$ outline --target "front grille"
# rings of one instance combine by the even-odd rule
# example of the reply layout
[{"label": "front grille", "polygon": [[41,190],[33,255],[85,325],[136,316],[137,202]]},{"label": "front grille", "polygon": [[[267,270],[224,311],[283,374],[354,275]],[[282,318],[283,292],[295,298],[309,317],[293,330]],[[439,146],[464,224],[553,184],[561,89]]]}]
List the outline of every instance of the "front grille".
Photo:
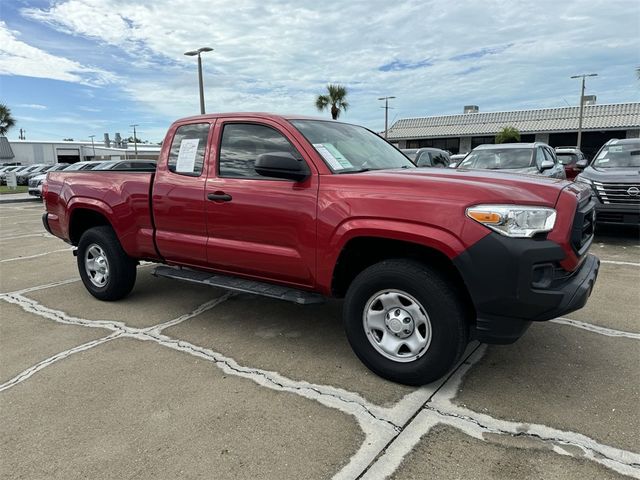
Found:
[{"label": "front grille", "polygon": [[640,206],[640,183],[608,183],[596,182],[594,181],[593,183],[597,196],[603,204],[614,204],[634,206]]},{"label": "front grille", "polygon": [[588,249],[592,242],[595,228],[595,202],[590,195],[578,205],[574,219],[571,236],[571,243],[574,250],[581,257]]}]

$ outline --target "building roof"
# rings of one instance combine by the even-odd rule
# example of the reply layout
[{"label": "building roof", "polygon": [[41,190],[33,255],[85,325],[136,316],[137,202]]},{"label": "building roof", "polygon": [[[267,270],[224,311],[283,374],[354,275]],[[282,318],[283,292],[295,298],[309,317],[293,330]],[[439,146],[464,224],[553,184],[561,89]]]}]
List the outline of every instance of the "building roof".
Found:
[{"label": "building roof", "polygon": [[0,160],[9,160],[14,158],[14,154],[10,144],[7,138],[3,136],[0,136]]},{"label": "building roof", "polygon": [[[494,135],[506,126],[514,126],[522,133],[577,131],[578,125],[579,107],[566,107],[498,112],[473,113],[439,116],[400,119],[391,126],[388,132],[388,140],[397,140],[425,138]],[[592,105],[584,105],[583,130],[603,130],[640,128],[640,102],[629,103]]]}]

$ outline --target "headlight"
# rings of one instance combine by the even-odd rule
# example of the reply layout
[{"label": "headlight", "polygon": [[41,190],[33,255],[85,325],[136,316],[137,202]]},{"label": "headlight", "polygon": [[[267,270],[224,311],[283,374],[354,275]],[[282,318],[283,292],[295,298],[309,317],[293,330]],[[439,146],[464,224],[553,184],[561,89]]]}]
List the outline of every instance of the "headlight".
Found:
[{"label": "headlight", "polygon": [[479,205],[466,209],[467,216],[501,234],[506,236],[518,238],[529,238],[539,233],[552,231],[556,218],[556,211],[552,208],[529,206],[507,205]]}]

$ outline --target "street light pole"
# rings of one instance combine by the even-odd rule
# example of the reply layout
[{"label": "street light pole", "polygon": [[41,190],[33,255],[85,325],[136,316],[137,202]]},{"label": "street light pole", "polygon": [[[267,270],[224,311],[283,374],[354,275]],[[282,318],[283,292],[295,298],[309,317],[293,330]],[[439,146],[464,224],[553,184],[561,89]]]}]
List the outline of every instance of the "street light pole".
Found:
[{"label": "street light pole", "polygon": [[95,160],[95,150],[94,139],[95,135],[90,135],[89,137],[91,138],[92,144],[93,156],[93,160]]},{"label": "street light pole", "polygon": [[581,147],[582,136],[583,114],[584,103],[585,81],[585,77],[594,77],[598,75],[594,73],[589,74],[585,74],[575,75],[570,77],[571,79],[582,78],[581,87],[579,115],[578,134],[577,138],[577,148],[580,149]]},{"label": "street light pole", "polygon": [[136,124],[133,124],[129,126],[132,127],[133,127],[133,138],[134,142],[135,158],[137,161],[138,157],[137,142],[136,127],[140,125]]},{"label": "street light pole", "polygon": [[385,125],[384,136],[385,140],[387,139],[388,121],[388,112],[389,108],[388,103],[389,99],[394,99],[397,97],[393,96],[387,96],[383,97],[377,99],[379,100],[384,100],[385,102],[385,106],[380,108],[385,108]]},{"label": "street light pole", "polygon": [[200,107],[200,113],[205,115],[205,107],[204,94],[203,81],[202,66],[201,53],[205,52],[209,52],[213,50],[212,48],[208,47],[202,47],[196,50],[185,52],[184,55],[189,56],[197,56],[198,60],[198,73],[199,85]]}]

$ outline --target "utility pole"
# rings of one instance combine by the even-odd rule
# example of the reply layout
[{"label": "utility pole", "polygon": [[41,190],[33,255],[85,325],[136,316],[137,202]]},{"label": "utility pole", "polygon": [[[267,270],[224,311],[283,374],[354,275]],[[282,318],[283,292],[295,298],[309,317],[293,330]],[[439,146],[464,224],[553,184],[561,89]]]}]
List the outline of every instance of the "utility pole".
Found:
[{"label": "utility pole", "polygon": [[385,123],[384,136],[385,140],[387,139],[388,121],[388,111],[390,107],[389,108],[388,102],[390,99],[394,99],[397,97],[393,96],[386,96],[384,97],[378,98],[378,100],[384,100],[385,102],[385,106],[380,108],[385,108]]},{"label": "utility pole", "polygon": [[135,157],[136,161],[138,159],[137,140],[136,131],[136,127],[140,125],[138,124],[133,124],[128,126],[133,127],[133,137],[134,143]]},{"label": "utility pole", "polygon": [[577,138],[577,148],[580,149],[581,147],[582,136],[583,114],[584,104],[585,82],[585,77],[594,77],[599,74],[592,73],[590,74],[585,74],[575,75],[570,77],[571,79],[582,78],[581,87],[579,115],[578,134]]},{"label": "utility pole", "polygon": [[95,161],[95,150],[94,139],[95,135],[90,135],[89,137],[91,138],[93,153],[93,158]]}]

